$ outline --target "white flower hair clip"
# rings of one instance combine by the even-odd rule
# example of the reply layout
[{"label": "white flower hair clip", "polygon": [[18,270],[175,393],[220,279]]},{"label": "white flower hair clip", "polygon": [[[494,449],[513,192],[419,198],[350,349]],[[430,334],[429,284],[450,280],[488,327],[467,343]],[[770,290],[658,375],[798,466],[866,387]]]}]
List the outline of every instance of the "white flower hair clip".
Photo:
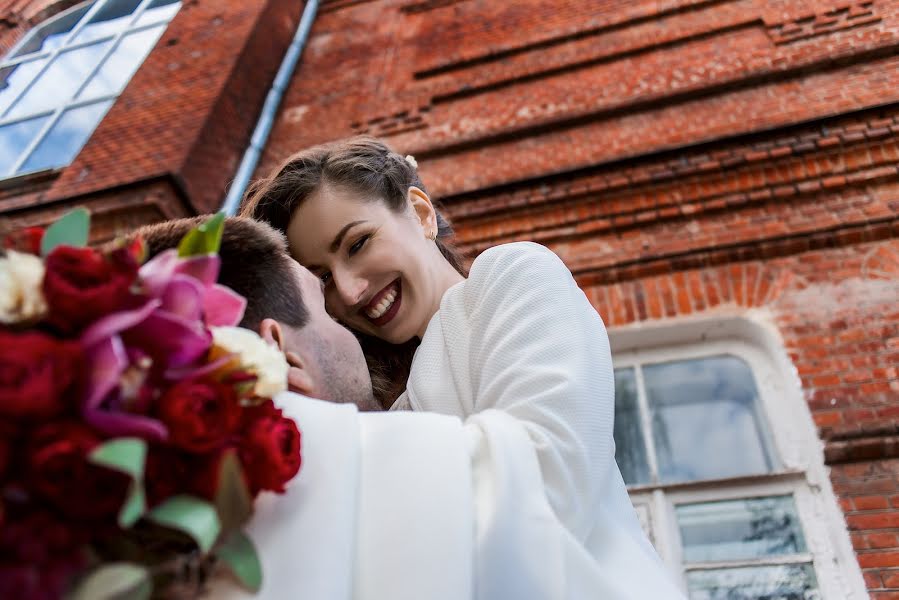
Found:
[{"label": "white flower hair clip", "polygon": [[414,156],[410,155],[406,155],[405,157],[405,161],[411,165],[412,167],[417,169],[418,165],[418,164]]}]

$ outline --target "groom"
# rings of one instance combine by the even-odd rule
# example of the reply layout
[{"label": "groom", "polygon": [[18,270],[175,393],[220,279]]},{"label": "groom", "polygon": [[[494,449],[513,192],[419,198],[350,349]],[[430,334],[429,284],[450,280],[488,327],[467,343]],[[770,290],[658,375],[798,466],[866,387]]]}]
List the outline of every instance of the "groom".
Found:
[{"label": "groom", "polygon": [[[649,545],[634,544],[643,536],[612,530],[605,541],[604,573],[589,557],[564,550],[568,531],[552,517],[542,484],[520,474],[533,474],[533,456],[506,456],[489,442],[474,448],[476,422],[465,423],[451,416],[422,412],[358,412],[373,407],[370,378],[355,338],[326,315],[319,281],[289,257],[283,237],[265,224],[240,218],[226,219],[220,252],[222,267],[219,282],[246,296],[248,304],[242,326],[254,329],[284,351],[290,362],[290,392],[276,396],[275,403],[297,422],[303,437],[303,467],[282,497],[271,494],[260,497],[247,531],[258,547],[265,578],[259,598],[362,599],[499,600],[484,590],[514,590],[515,600],[546,600],[600,597],[612,600],[683,599]],[[140,229],[152,255],[173,247],[201,219],[183,219]],[[214,581],[211,598],[251,597]],[[620,507],[597,506],[596,510],[613,512]],[[616,557],[639,557],[633,565]]]}]

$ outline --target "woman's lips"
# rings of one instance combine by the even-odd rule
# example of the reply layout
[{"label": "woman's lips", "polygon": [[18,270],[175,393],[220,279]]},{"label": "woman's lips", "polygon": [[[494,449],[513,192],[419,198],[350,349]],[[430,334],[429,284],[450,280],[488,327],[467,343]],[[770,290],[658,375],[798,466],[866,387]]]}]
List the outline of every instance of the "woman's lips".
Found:
[{"label": "woman's lips", "polygon": [[393,320],[399,310],[401,303],[401,286],[400,281],[398,278],[378,293],[361,311],[368,321],[376,326],[381,327]]}]

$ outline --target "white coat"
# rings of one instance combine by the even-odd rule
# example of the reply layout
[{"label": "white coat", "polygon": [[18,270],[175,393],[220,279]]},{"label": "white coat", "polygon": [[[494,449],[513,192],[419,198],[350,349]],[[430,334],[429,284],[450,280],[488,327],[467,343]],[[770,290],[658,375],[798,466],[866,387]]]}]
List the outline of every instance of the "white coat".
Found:
[{"label": "white coat", "polygon": [[613,455],[614,382],[608,339],[602,321],[559,258],[537,244],[517,243],[489,249],[474,262],[468,279],[447,290],[415,356],[406,392],[395,405],[413,410],[361,415],[351,406],[329,404],[285,393],[275,400],[303,431],[304,466],[284,497],[263,497],[249,532],[260,547],[266,579],[264,598],[407,599],[451,600],[684,599],[641,529]]}]

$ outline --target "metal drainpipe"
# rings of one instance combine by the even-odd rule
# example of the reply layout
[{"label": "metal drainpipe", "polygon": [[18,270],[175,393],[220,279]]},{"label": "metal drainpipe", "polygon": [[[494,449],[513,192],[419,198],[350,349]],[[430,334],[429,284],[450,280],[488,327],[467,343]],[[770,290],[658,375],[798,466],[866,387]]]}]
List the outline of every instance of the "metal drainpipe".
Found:
[{"label": "metal drainpipe", "polygon": [[307,41],[319,4],[318,0],[307,0],[298,28],[290,45],[285,54],[271,88],[268,93],[248,147],[245,152],[235,177],[225,199],[221,210],[229,216],[236,214],[245,191],[256,168],[274,123],[276,114],[284,94]]}]

